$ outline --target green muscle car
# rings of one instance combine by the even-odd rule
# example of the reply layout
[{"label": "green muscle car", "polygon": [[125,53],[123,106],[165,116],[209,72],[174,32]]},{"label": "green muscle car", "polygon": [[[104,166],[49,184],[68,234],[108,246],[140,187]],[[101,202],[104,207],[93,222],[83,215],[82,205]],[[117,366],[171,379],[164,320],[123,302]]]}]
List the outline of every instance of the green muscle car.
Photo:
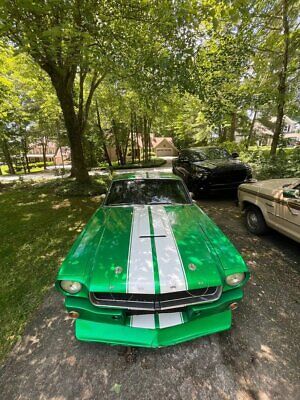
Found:
[{"label": "green muscle car", "polygon": [[56,286],[65,296],[65,305],[71,317],[75,319],[75,336],[80,340],[132,346],[159,347],[171,345],[228,329],[231,325],[232,311],[243,296],[242,288],[249,277],[249,272],[240,254],[222,232],[192,200],[182,180],[171,174],[143,173],[139,174],[123,174],[114,179],[104,202],[90,220],[62,264],[57,277]]}]

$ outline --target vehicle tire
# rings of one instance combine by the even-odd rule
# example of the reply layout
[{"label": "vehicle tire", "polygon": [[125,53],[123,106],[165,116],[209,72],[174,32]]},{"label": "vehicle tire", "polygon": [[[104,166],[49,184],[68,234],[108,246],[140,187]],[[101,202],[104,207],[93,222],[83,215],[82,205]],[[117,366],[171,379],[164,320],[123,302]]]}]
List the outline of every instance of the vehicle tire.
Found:
[{"label": "vehicle tire", "polygon": [[254,206],[249,206],[246,210],[245,212],[246,222],[247,229],[252,233],[258,235],[262,235],[266,233],[267,233],[268,229],[263,215],[261,211],[258,207]]}]

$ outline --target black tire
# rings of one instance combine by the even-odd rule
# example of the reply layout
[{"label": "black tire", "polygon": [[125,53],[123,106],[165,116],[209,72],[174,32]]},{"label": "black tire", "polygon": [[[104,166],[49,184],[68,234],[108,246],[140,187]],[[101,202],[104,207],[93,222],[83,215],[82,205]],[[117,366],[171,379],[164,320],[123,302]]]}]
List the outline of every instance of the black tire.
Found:
[{"label": "black tire", "polygon": [[246,210],[245,212],[246,224],[248,230],[252,233],[256,235],[262,235],[268,232],[268,228],[265,221],[264,217],[261,211],[258,207],[254,206],[249,206]]}]

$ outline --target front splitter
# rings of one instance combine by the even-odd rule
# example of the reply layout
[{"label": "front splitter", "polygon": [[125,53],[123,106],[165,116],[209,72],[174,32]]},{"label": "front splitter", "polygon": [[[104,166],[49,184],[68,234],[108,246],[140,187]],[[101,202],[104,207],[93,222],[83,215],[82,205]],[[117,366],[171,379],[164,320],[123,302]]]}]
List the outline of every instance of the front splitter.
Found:
[{"label": "front splitter", "polygon": [[177,344],[211,334],[229,329],[231,326],[231,309],[226,310],[212,315],[200,316],[194,319],[179,325],[161,329],[154,329],[136,328],[125,325],[121,325],[98,322],[81,319],[76,320],[75,327],[75,334],[77,339],[83,341],[107,343],[117,345],[121,345],[137,347],[143,347],[158,348]]}]

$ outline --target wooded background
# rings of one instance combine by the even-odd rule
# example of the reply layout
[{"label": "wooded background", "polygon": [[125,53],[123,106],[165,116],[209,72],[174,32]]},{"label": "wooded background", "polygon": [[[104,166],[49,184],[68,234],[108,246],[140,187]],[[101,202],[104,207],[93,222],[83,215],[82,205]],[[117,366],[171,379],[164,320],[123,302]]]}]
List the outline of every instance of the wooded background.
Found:
[{"label": "wooded background", "polygon": [[[30,170],[27,157],[29,142],[38,141],[45,147],[50,139],[71,147],[72,174],[80,183],[89,181],[88,169],[105,160],[110,163],[106,147],[111,144],[115,146],[120,164],[151,159],[150,132],[160,136],[172,136],[177,148],[212,143],[234,143],[236,131],[243,135],[244,150],[255,142],[253,127],[256,119],[267,121],[275,115],[274,137],[268,157],[276,158],[276,151],[282,140],[283,116],[299,117],[299,0],[235,0],[231,2],[215,0],[198,1],[192,0],[159,1],[143,0],[129,1],[71,0],[1,1],[0,10],[0,126],[1,160],[8,165],[10,173],[15,173],[14,158],[20,154]],[[138,141],[143,142],[139,156],[135,150]]]}]

